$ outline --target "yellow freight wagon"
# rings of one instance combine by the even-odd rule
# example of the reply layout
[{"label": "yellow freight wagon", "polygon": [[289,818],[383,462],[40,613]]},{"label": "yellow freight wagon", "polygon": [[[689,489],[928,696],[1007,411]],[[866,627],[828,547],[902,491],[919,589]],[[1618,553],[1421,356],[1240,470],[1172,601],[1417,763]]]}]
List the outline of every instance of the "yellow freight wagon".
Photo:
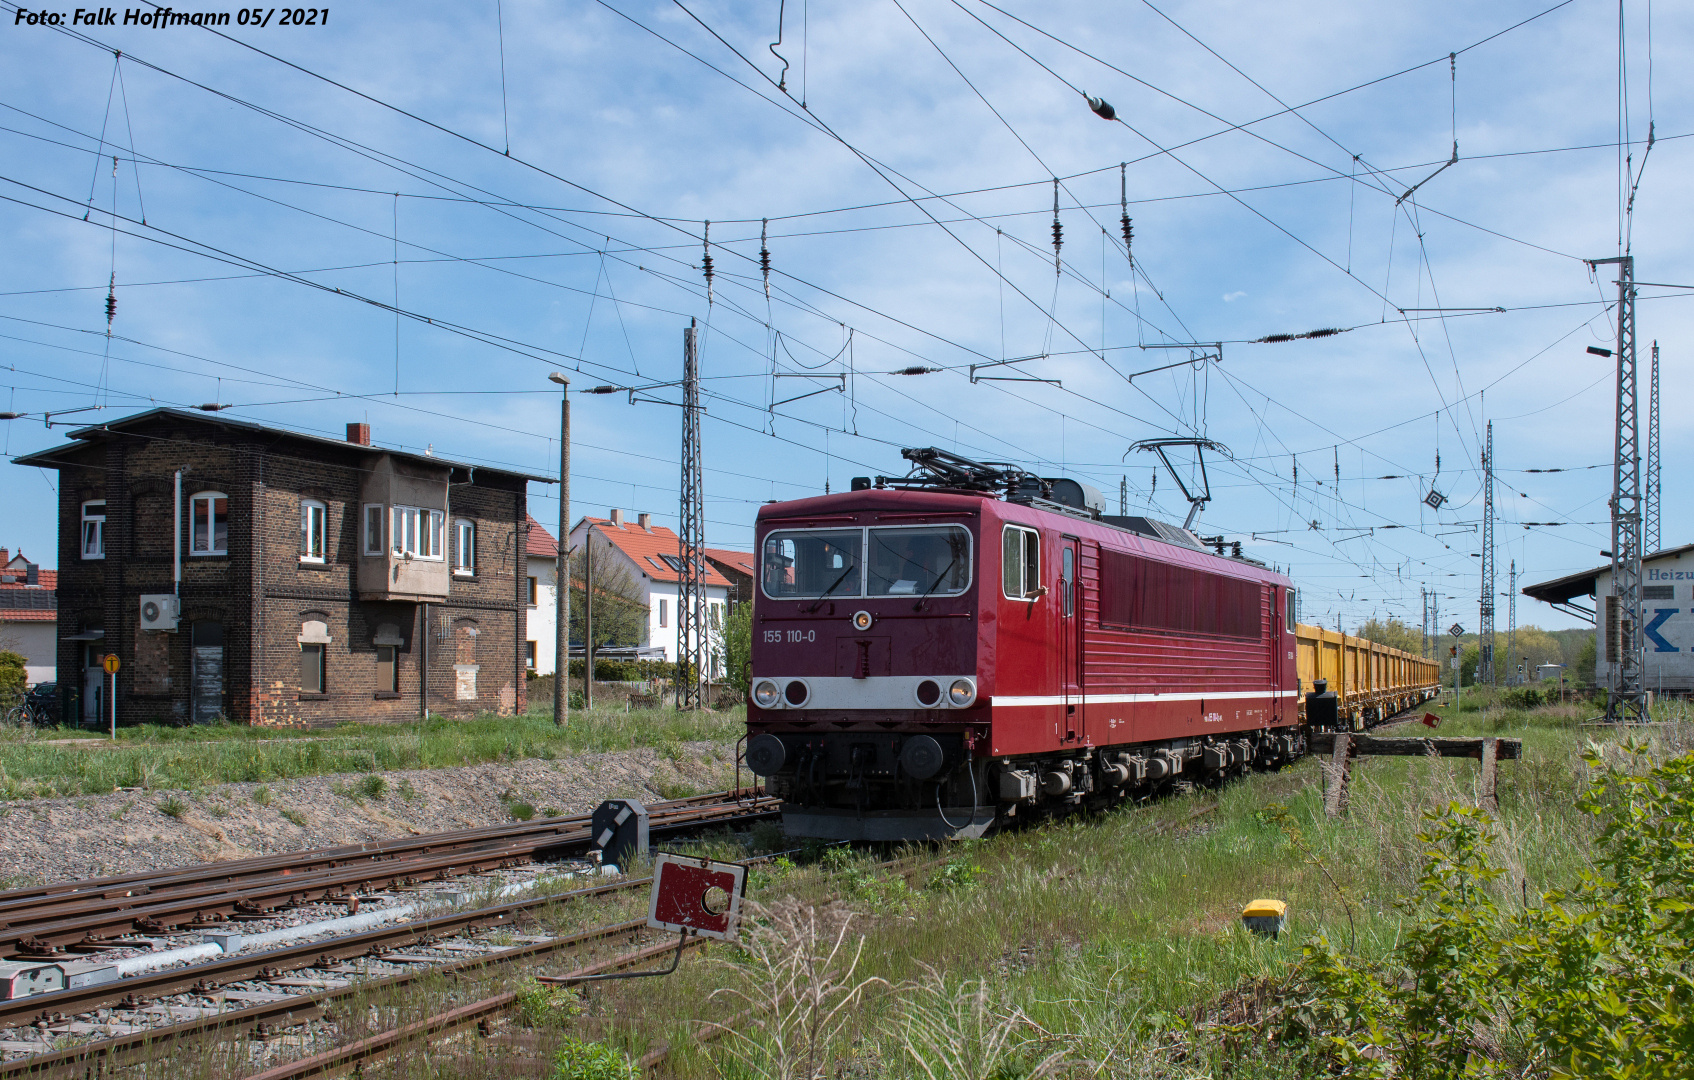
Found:
[{"label": "yellow freight wagon", "polygon": [[1296,651],[1301,713],[1304,717],[1305,697],[1320,679],[1338,696],[1338,717],[1344,726],[1357,730],[1435,697],[1441,688],[1438,662],[1367,640],[1316,626],[1301,624],[1296,626]]}]

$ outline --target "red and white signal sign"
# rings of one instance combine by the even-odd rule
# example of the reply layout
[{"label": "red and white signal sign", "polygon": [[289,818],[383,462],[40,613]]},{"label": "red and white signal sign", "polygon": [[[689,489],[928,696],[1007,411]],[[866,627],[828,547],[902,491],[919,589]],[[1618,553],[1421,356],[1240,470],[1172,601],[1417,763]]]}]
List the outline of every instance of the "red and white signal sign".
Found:
[{"label": "red and white signal sign", "polygon": [[741,903],[746,889],[746,868],[741,865],[660,852],[655,858],[648,925],[655,928],[727,940],[736,940]]}]

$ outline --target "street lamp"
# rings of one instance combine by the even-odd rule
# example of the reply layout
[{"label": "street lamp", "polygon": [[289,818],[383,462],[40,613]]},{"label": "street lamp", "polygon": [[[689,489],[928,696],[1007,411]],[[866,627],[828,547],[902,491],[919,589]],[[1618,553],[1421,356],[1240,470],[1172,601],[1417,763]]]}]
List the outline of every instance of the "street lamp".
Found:
[{"label": "street lamp", "polygon": [[548,380],[561,386],[560,502],[556,567],[555,608],[556,629],[555,636],[554,710],[556,727],[567,723],[567,687],[569,661],[568,646],[569,597],[568,563],[570,430],[570,410],[568,398],[569,379],[557,371],[549,373]]}]

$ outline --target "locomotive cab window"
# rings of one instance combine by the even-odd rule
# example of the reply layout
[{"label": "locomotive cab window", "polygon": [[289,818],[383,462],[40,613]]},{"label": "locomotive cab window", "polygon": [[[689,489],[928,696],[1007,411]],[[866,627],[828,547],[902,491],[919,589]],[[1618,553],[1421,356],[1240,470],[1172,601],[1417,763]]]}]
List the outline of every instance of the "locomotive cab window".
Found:
[{"label": "locomotive cab window", "polygon": [[1283,591],[1284,598],[1286,631],[1291,634],[1295,632],[1296,620],[1296,608],[1297,590],[1286,587]]},{"label": "locomotive cab window", "polygon": [[964,591],[970,580],[971,556],[970,533],[960,526],[875,527],[868,531],[868,596],[955,595]]},{"label": "locomotive cab window", "polygon": [[1004,529],[1002,541],[1002,573],[1003,593],[1008,599],[1035,600],[1040,596],[1040,542],[1038,531],[1008,524]]},{"label": "locomotive cab window", "polygon": [[825,597],[857,597],[863,595],[862,567],[863,530],[858,529],[774,531],[765,538],[761,553],[761,580],[764,593],[773,599],[797,599]]}]

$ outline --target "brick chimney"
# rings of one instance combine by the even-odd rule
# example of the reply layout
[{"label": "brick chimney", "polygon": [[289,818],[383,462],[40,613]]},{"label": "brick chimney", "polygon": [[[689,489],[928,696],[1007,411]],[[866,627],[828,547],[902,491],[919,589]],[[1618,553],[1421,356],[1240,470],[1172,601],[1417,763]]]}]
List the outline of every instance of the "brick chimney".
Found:
[{"label": "brick chimney", "polygon": [[0,547],[0,567],[6,566],[10,560],[10,552],[8,548]]},{"label": "brick chimney", "polygon": [[348,423],[346,427],[346,441],[353,444],[365,446],[371,445],[371,431],[369,423]]},{"label": "brick chimney", "polygon": [[641,529],[645,531],[650,531],[651,525],[651,519],[652,515],[649,513],[640,513],[638,516],[638,522]]},{"label": "brick chimney", "polygon": [[612,526],[619,528],[623,527],[624,522],[622,509],[618,508],[614,508],[610,510],[610,522]]}]

